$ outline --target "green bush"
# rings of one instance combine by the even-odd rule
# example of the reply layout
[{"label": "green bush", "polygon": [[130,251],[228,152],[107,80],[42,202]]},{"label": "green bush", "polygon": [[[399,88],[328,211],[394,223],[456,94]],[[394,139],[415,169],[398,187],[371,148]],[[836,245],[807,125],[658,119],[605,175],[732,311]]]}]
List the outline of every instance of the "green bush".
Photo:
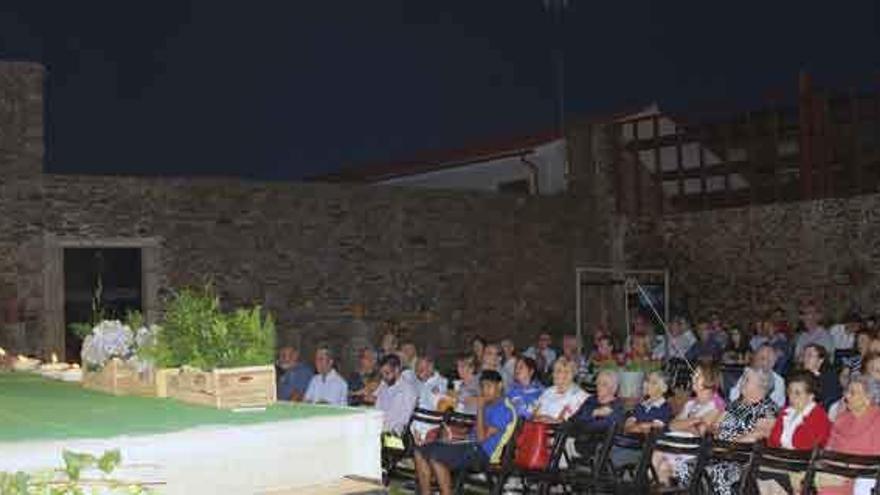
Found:
[{"label": "green bush", "polygon": [[147,351],[159,367],[191,366],[205,370],[233,367],[272,364],[275,350],[275,326],[270,315],[263,317],[260,306],[238,309],[230,313],[223,313],[220,308],[219,299],[208,286],[204,289],[184,289],[176,293],[166,306],[165,316],[157,336],[155,347]]}]

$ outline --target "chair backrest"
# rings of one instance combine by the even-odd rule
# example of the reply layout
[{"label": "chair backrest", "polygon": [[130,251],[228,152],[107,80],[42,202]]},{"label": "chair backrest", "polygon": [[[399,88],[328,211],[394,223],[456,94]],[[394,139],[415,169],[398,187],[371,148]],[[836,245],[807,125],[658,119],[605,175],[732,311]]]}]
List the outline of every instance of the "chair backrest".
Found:
[{"label": "chair backrest", "polygon": [[444,412],[437,411],[419,408],[417,406],[414,410],[410,418],[410,423],[422,423],[434,426],[439,426],[443,423],[445,416]]},{"label": "chair backrest", "polygon": [[768,447],[762,443],[755,444],[752,460],[742,472],[741,479],[740,493],[758,493],[759,489],[757,483],[760,472],[768,472],[806,473],[819,451],[818,447],[811,450],[798,450]]},{"label": "chair backrest", "polygon": [[444,416],[444,423],[450,427],[466,429],[472,429],[476,423],[476,416],[472,414],[461,413],[453,411],[449,411]]},{"label": "chair backrest", "polygon": [[663,433],[654,437],[653,442],[653,450],[658,452],[681,455],[692,455],[697,456],[706,443],[703,437],[697,436],[681,436],[670,433]]},{"label": "chair backrest", "polygon": [[744,473],[751,473],[753,469],[756,445],[755,444],[735,442],[720,440],[707,437],[707,446],[705,450],[705,454],[701,457],[694,469],[694,475],[692,479],[689,493],[699,493],[700,487],[702,483],[712,483],[707,477],[708,475],[706,467],[713,464],[721,462],[731,462],[740,465]]},{"label": "chair backrest", "polygon": [[872,456],[846,454],[825,450],[821,450],[810,465],[805,480],[805,484],[812,494],[816,474],[822,472],[836,475],[851,479],[864,478],[875,480],[874,494],[880,492],[880,455]]},{"label": "chair backrest", "polygon": [[756,443],[743,443],[713,439],[710,445],[709,458],[709,462],[735,462],[743,465],[749,462],[753,458],[752,454],[756,447]]}]

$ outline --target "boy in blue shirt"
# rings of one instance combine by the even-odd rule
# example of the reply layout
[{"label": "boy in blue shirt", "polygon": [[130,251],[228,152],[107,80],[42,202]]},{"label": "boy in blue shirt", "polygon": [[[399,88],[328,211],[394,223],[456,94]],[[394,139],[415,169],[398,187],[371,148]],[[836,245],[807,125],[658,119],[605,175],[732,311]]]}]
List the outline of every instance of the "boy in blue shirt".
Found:
[{"label": "boy in blue shirt", "polygon": [[498,371],[486,370],[480,376],[481,395],[477,399],[476,424],[467,441],[459,442],[440,440],[417,448],[415,452],[415,461],[419,492],[423,495],[431,495],[431,478],[435,475],[441,495],[452,495],[452,472],[466,467],[476,462],[483,464],[499,462],[503,448],[512,438],[516,422],[516,411],[509,401],[503,397],[503,379]]}]

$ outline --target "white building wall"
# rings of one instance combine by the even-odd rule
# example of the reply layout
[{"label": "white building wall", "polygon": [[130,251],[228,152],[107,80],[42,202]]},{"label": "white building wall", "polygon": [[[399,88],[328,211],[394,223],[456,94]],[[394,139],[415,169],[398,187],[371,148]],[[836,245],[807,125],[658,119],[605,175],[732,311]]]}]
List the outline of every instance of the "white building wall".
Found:
[{"label": "white building wall", "polygon": [[[518,156],[490,160],[418,174],[402,176],[378,182],[383,185],[481,191],[497,191],[499,184],[521,180],[529,180],[531,168]],[[565,169],[566,147],[564,138],[533,147],[534,152],[527,154],[523,157],[538,168],[538,193],[544,195],[552,195],[565,191]]]}]

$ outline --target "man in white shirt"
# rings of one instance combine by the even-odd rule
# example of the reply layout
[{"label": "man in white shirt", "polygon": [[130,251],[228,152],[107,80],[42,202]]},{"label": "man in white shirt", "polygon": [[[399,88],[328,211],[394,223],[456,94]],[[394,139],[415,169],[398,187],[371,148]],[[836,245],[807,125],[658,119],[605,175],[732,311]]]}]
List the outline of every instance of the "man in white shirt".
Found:
[{"label": "man in white shirt", "polygon": [[418,407],[422,409],[431,410],[438,410],[438,403],[441,398],[445,397],[448,389],[448,380],[435,370],[433,358],[428,356],[422,356],[418,358],[415,377],[417,381],[414,382],[418,389],[419,393]]},{"label": "man in white shirt", "polygon": [[[778,356],[776,350],[768,344],[763,344],[755,353],[752,359],[751,367],[767,371],[773,378],[773,388],[770,392],[769,396],[774,403],[780,408],[784,407],[786,400],[786,387],[784,379],[777,373],[773,370]],[[730,392],[730,401],[732,402],[739,398],[741,386],[744,381],[744,373]]]},{"label": "man in white shirt", "polygon": [[325,346],[316,349],[315,360],[315,368],[317,373],[311,380],[304,396],[304,402],[344,406],[348,404],[348,384],[337,372],[334,368],[335,361],[331,350]]},{"label": "man in white shirt", "polygon": [[401,378],[401,360],[396,354],[385,355],[380,362],[380,373],[383,380],[376,392],[376,408],[383,412],[383,432],[400,434],[407,425],[415,407],[418,397],[417,391],[413,383]]}]

